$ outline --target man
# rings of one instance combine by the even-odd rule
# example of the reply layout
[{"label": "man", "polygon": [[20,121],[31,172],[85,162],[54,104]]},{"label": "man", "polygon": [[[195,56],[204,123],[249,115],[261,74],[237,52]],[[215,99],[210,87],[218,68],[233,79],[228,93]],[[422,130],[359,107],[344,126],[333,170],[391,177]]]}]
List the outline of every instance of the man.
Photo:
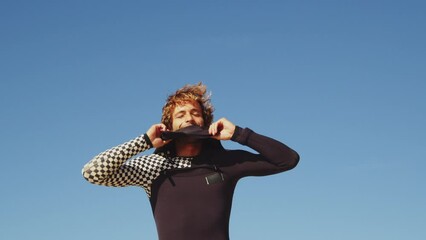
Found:
[{"label": "man", "polygon": [[[101,153],[83,167],[83,176],[91,183],[108,186],[143,186],[149,198],[157,228],[159,240],[222,240],[229,239],[229,222],[233,193],[238,180],[246,176],[261,176],[273,174],[292,169],[298,164],[299,156],[295,151],[278,141],[256,133],[248,128],[242,128],[223,118],[213,122],[213,109],[206,91],[206,86],[200,83],[196,85],[187,85],[169,96],[163,109],[161,123],[152,125],[146,133],[132,140]],[[231,140],[247,146],[258,152],[257,154],[242,150],[225,150],[218,140]],[[138,154],[151,148],[157,149],[152,154],[134,157]]]}]

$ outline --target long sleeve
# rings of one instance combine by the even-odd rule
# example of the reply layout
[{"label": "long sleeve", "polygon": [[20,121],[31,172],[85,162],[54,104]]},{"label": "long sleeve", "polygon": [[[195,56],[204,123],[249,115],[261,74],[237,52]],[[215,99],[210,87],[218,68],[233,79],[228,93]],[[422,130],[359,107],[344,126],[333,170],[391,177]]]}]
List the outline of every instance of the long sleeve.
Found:
[{"label": "long sleeve", "polygon": [[240,163],[238,169],[242,172],[242,176],[267,175],[289,170],[297,166],[299,159],[299,154],[295,151],[283,143],[274,139],[262,135],[255,132],[248,128],[243,129],[237,126],[234,135],[232,136],[232,140],[241,144],[249,147],[258,152],[259,154],[250,153],[243,151],[239,163]]},{"label": "long sleeve", "polygon": [[137,171],[138,167],[136,165],[137,162],[126,161],[138,154],[152,147],[151,144],[146,135],[141,135],[141,136],[122,144],[107,150],[97,155],[83,167],[82,172],[84,178],[91,183],[100,185],[113,186],[137,185],[138,183],[137,175],[131,176],[133,171]]},{"label": "long sleeve", "polygon": [[187,168],[191,166],[191,162],[190,158],[178,157],[170,159],[162,153],[156,154],[157,153],[135,157],[138,154],[152,148],[152,144],[146,134],[125,143],[107,150],[99,154],[86,164],[83,168],[82,173],[84,178],[91,183],[99,185],[116,187],[133,186],[140,186],[144,188],[149,198],[151,194],[151,185],[160,174],[166,169],[183,168]]}]

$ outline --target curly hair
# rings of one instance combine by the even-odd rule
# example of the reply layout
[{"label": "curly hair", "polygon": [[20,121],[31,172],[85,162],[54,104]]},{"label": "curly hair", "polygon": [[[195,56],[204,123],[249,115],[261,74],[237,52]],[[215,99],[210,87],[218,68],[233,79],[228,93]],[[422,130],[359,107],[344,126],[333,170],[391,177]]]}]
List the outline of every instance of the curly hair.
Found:
[{"label": "curly hair", "polygon": [[168,129],[172,129],[172,115],[174,110],[176,106],[190,102],[198,102],[202,110],[202,114],[205,126],[209,126],[213,120],[213,114],[214,108],[211,103],[210,98],[211,93],[207,93],[207,87],[201,81],[197,84],[193,85],[188,84],[183,87],[175,92],[175,93],[168,96],[165,104],[162,109],[162,117],[161,121]]}]

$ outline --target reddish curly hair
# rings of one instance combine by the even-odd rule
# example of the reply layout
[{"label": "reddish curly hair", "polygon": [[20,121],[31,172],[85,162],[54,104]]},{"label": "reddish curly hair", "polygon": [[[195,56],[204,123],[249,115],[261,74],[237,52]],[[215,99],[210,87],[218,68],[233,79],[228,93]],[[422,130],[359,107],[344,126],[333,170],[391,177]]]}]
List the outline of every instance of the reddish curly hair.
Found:
[{"label": "reddish curly hair", "polygon": [[190,102],[198,102],[202,110],[202,114],[204,122],[204,126],[210,126],[213,120],[213,114],[214,108],[211,103],[210,98],[211,93],[207,93],[207,87],[201,81],[197,84],[192,85],[188,84],[180,89],[178,89],[175,93],[168,96],[165,104],[162,109],[162,117],[161,121],[168,129],[172,129],[172,115],[174,110],[176,106],[184,104]]}]

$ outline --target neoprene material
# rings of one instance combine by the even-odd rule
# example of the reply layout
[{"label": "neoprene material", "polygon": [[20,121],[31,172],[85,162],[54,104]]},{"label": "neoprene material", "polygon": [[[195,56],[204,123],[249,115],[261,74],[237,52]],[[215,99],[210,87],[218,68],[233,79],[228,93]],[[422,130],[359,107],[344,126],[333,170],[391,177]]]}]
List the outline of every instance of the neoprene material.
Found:
[{"label": "neoprene material", "polygon": [[173,132],[171,131],[166,131],[161,133],[161,139],[164,140],[169,140],[184,137],[189,137],[199,139],[203,139],[210,138],[211,136],[208,131],[207,129],[204,129],[199,126],[195,125],[193,125],[178,130]]},{"label": "neoprene material", "polygon": [[[275,140],[258,134],[247,128],[243,129],[237,127],[232,139],[257,151],[259,155],[241,150],[226,150],[220,145],[220,141],[211,138],[203,140],[204,142],[201,154],[193,159],[190,168],[164,170],[153,183],[151,188],[152,194],[150,201],[160,240],[229,240],[229,222],[234,190],[238,181],[242,178],[248,176],[262,176],[274,174],[294,168],[299,160],[298,154],[287,146]],[[263,232],[267,229],[258,229]],[[196,128],[192,129],[197,132]],[[194,134],[198,136],[206,136]]]},{"label": "neoprene material", "polygon": [[[284,144],[274,139],[258,134],[250,129],[237,126],[231,140],[251,148],[254,152],[243,150],[228,150],[223,148],[220,141],[213,138],[209,135],[207,130],[197,127],[193,127],[172,133],[165,133],[165,138],[186,137],[190,136],[202,139],[202,148],[200,154],[196,156],[177,156],[175,149],[176,140],[172,140],[161,148],[157,148],[154,153],[140,156],[135,156],[153,147],[146,134],[109,149],[99,154],[83,167],[82,173],[85,179],[94,184],[119,187],[126,186],[140,186],[144,188],[149,198],[157,228],[159,240],[229,240],[229,223],[234,190],[239,180],[248,176],[262,176],[274,174],[289,170],[295,167],[299,161],[299,154]],[[273,191],[285,191],[283,186]],[[268,231],[268,229],[255,229],[252,231]],[[254,219],[251,221],[266,221],[266,219]],[[270,223],[276,227],[282,223]],[[253,187],[252,191],[256,191],[257,187]],[[284,206],[275,206],[279,208]]]}]

